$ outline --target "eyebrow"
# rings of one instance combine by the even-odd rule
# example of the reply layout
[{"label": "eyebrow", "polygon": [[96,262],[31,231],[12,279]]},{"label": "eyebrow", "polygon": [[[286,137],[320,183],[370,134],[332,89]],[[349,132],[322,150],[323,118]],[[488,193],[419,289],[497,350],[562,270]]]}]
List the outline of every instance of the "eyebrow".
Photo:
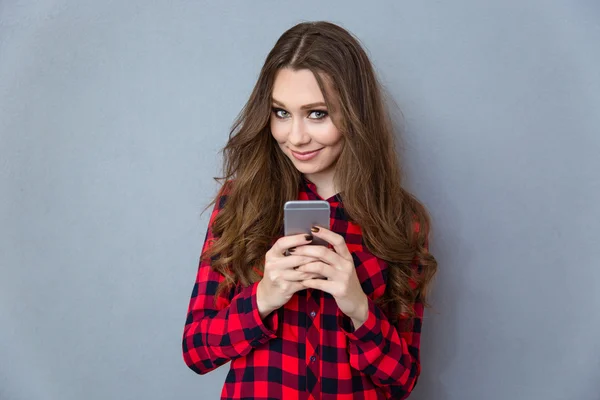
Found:
[{"label": "eyebrow", "polygon": [[[315,107],[322,106],[326,106],[326,103],[322,102],[315,102],[317,103],[312,103],[304,105],[299,108],[302,110],[309,110]],[[272,101],[273,103],[282,107],[286,107],[283,103],[273,98]]]}]

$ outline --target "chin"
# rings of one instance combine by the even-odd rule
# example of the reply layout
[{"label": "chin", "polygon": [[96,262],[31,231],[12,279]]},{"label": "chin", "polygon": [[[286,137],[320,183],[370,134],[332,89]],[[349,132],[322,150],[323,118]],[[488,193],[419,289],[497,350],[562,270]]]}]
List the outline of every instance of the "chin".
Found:
[{"label": "chin", "polygon": [[301,173],[305,174],[309,174],[317,172],[314,168],[308,168],[305,166],[294,164],[295,168]]},{"label": "chin", "polygon": [[307,174],[318,174],[324,172],[325,172],[330,168],[324,168],[321,166],[305,166],[294,164],[297,170],[301,173],[306,175]]}]

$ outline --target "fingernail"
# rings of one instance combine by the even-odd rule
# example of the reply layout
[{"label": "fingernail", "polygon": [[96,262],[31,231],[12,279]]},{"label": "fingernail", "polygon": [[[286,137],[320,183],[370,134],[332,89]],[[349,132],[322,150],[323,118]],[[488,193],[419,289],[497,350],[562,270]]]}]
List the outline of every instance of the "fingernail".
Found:
[{"label": "fingernail", "polygon": [[319,228],[315,226],[313,226],[312,228],[311,226],[311,231],[314,232],[319,232]]},{"label": "fingernail", "polygon": [[305,238],[307,241],[311,241],[313,240],[313,236],[311,234],[307,234],[306,233]]},{"label": "fingernail", "polygon": [[288,250],[290,253],[295,251],[296,248],[294,246],[293,248],[289,248]]}]

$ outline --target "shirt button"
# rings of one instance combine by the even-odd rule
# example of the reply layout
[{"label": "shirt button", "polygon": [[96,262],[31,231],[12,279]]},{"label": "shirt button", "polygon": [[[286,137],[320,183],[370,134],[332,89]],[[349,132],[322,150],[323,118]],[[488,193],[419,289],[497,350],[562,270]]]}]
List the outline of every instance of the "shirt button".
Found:
[{"label": "shirt button", "polygon": [[316,316],[316,312],[315,311],[311,311],[310,314],[310,316],[314,318]]},{"label": "shirt button", "polygon": [[316,360],[316,358],[314,355],[310,357],[310,361],[313,362],[317,361]]}]

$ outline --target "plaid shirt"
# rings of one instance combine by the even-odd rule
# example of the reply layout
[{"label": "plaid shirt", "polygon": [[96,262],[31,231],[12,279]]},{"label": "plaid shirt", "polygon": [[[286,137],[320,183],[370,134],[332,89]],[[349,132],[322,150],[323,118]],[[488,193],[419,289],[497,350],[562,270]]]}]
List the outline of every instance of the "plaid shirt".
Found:
[{"label": "plaid shirt", "polygon": [[[341,312],[331,294],[310,288],[295,293],[288,303],[262,320],[258,313],[256,297],[257,283],[244,287],[239,286],[215,300],[217,285],[225,277],[211,269],[210,263],[200,262],[189,306],[183,337],[183,359],[195,373],[204,374],[231,360],[230,368],[221,395],[221,399],[324,399],[406,399],[415,385],[420,372],[419,351],[423,306],[419,301],[415,305],[416,318],[400,320],[398,324],[391,324],[383,311],[373,301],[385,292],[387,264],[370,253],[363,244],[360,226],[348,221],[339,194],[326,199],[331,205],[330,229],[344,237],[355,264],[357,275],[368,298],[369,312],[366,322],[355,330],[350,319]],[[323,200],[317,193],[313,183],[303,178],[298,200]],[[226,200],[226,194],[222,194],[211,215],[204,244],[203,252],[213,238],[211,228],[214,218]]]}]

